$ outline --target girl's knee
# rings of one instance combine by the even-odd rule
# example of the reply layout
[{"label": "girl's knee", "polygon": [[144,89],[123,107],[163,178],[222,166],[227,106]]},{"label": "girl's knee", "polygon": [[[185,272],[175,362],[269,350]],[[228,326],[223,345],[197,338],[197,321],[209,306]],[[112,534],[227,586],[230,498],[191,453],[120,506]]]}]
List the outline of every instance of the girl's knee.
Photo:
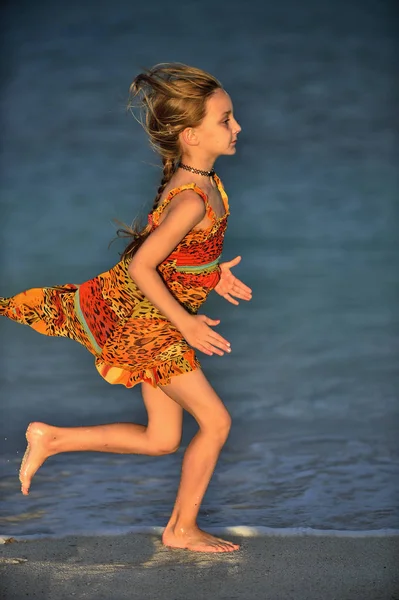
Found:
[{"label": "girl's knee", "polygon": [[224,444],[228,437],[231,428],[232,420],[230,415],[226,409],[215,414],[210,415],[210,419],[203,429],[214,436],[220,443]]},{"label": "girl's knee", "polygon": [[179,449],[181,440],[181,436],[177,437],[161,438],[150,438],[149,445],[149,454],[153,456],[160,456],[175,453]]},{"label": "girl's knee", "polygon": [[221,424],[221,428],[223,433],[225,437],[225,441],[226,441],[230,432],[232,421],[230,414],[226,411],[225,416],[224,414],[223,420]]},{"label": "girl's knee", "polygon": [[230,415],[227,410],[224,413],[220,423],[223,430],[227,431],[227,435],[230,431],[232,423],[232,419]]}]

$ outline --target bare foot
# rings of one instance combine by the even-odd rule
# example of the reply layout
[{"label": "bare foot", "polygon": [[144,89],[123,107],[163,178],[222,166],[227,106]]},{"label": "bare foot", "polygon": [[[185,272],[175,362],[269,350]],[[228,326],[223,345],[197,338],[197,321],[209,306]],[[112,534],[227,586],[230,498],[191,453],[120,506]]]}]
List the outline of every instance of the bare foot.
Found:
[{"label": "bare foot", "polygon": [[214,553],[227,552],[231,552],[239,550],[240,546],[231,542],[216,537],[203,531],[196,526],[189,529],[184,529],[170,526],[166,526],[162,538],[163,544],[168,547],[185,549],[197,552],[210,552]]},{"label": "bare foot", "polygon": [[55,453],[50,451],[50,443],[52,427],[43,423],[35,422],[29,425],[26,432],[26,438],[28,443],[21,465],[19,473],[19,477],[21,484],[21,490],[24,495],[28,495],[31,481],[36,472],[49,456]]}]

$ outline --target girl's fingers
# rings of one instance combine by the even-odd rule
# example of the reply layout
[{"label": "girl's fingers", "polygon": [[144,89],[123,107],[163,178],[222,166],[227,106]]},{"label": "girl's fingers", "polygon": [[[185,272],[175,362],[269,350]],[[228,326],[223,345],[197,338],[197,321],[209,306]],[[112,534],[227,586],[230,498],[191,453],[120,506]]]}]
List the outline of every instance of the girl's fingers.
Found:
[{"label": "girl's fingers", "polygon": [[225,340],[212,336],[208,336],[208,338],[198,343],[196,347],[202,351],[210,355],[215,353],[221,356],[226,352],[230,353],[231,349],[229,343]]},{"label": "girl's fingers", "polygon": [[241,260],[241,256],[238,256],[231,260],[232,261],[227,262],[227,264],[229,267],[236,266]]},{"label": "girl's fingers", "polygon": [[222,349],[229,352],[231,347],[229,342],[223,338],[219,336],[212,336],[212,334],[209,338],[209,343]]},{"label": "girl's fingers", "polygon": [[196,348],[205,354],[211,356],[213,355],[213,353],[210,348],[207,344],[200,344],[196,345]]},{"label": "girl's fingers", "polygon": [[252,292],[253,291],[248,288],[236,286],[229,292],[233,294],[237,297],[244,299],[248,299],[252,298]]},{"label": "girl's fingers", "polygon": [[211,345],[210,351],[211,353],[211,355],[216,354],[220,356],[222,356],[224,355],[224,351],[219,348],[215,346]]},{"label": "girl's fingers", "polygon": [[239,291],[241,292],[239,292],[233,291],[235,292],[232,292],[236,297],[245,300],[250,300],[252,297],[253,296],[249,293]]},{"label": "girl's fingers", "polygon": [[223,355],[223,352],[218,348],[213,346],[212,344],[205,343],[203,344],[198,346],[199,349],[206,354],[210,356],[214,354]]},{"label": "girl's fingers", "polygon": [[234,283],[234,286],[238,288],[241,291],[246,292],[252,294],[252,289],[250,288],[245,284],[241,281],[237,279]]},{"label": "girl's fingers", "polygon": [[216,354],[220,356],[223,356],[225,352],[229,352],[232,350],[224,345],[225,346],[219,346],[212,342],[210,343],[205,343],[196,345],[198,349],[207,355],[211,356],[214,354]]},{"label": "girl's fingers", "polygon": [[[228,293],[224,295],[224,298],[231,303],[235,305],[239,305],[239,302],[232,297],[229,293]],[[237,297],[243,298],[240,296],[237,294],[236,293]]]}]

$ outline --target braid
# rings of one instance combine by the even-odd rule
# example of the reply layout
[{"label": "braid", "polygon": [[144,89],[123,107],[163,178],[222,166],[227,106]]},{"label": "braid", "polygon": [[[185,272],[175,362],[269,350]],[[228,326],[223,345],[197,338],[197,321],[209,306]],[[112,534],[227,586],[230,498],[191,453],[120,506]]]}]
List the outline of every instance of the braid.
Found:
[{"label": "braid", "polygon": [[[141,230],[139,228],[137,221],[131,228],[122,223],[123,227],[117,230],[117,236],[122,237],[131,238],[132,240],[122,253],[122,258],[130,257],[134,254],[149,235],[149,231],[148,226]],[[152,211],[155,210],[165,188],[172,177],[175,170],[175,164],[173,159],[162,157],[163,167],[163,177],[153,204]]]},{"label": "braid", "polygon": [[157,195],[154,200],[152,210],[156,209],[159,201],[165,188],[171,179],[173,174],[175,170],[175,167],[173,159],[169,158],[162,157],[163,169],[163,177],[160,185],[157,191]]}]

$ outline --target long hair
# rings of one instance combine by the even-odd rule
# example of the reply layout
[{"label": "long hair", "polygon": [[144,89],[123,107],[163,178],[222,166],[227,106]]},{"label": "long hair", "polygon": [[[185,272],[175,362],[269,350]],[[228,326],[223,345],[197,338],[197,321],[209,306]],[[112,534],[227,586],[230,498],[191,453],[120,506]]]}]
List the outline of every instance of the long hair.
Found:
[{"label": "long hair", "polygon": [[[181,149],[179,139],[180,134],[185,128],[199,126],[205,116],[207,99],[218,89],[222,88],[221,83],[214,77],[203,70],[180,63],[161,63],[139,74],[130,85],[128,108],[134,113],[135,109],[139,108],[139,121],[148,135],[151,146],[161,156],[163,167],[163,176],[151,209],[155,210],[165,188],[174,174],[181,157]],[[122,254],[122,258],[132,257],[150,233],[150,225],[140,229],[137,222],[130,227],[124,226],[117,231],[118,236],[132,238]]]}]

